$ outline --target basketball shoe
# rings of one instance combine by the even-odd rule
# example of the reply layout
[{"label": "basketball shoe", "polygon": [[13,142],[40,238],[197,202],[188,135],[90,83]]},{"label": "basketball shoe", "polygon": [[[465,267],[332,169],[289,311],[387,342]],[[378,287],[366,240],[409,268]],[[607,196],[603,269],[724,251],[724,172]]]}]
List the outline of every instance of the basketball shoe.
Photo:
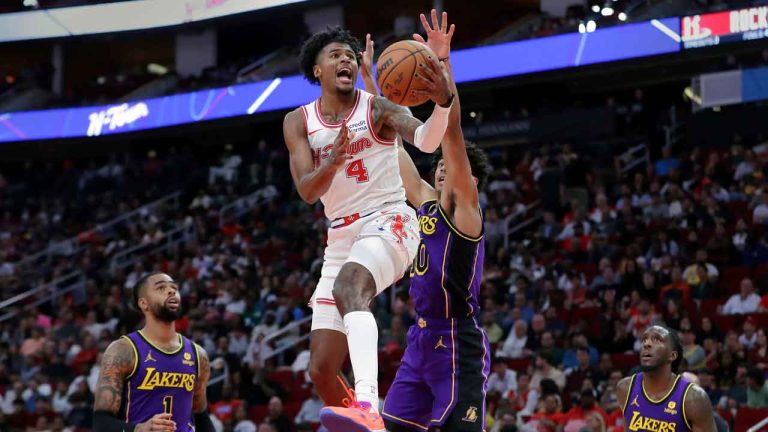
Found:
[{"label": "basketball shoe", "polygon": [[320,422],[331,432],[386,432],[383,420],[380,414],[367,402],[357,402],[354,391],[347,386],[341,378],[337,376],[348,396],[342,401],[345,407],[325,407],[320,412]]}]

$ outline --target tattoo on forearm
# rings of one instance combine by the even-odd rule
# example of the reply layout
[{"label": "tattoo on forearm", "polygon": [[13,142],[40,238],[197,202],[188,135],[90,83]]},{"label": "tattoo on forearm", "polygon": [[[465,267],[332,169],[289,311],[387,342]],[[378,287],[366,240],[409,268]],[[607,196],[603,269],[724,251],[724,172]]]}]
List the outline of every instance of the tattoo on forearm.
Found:
[{"label": "tattoo on forearm", "polygon": [[110,346],[103,355],[100,374],[96,387],[94,410],[104,410],[116,413],[119,411],[122,400],[122,395],[124,384],[124,379],[130,374],[133,369],[134,361],[134,352],[127,341],[117,341]]},{"label": "tattoo on forearm", "polygon": [[207,354],[204,349],[198,347],[198,352],[200,376],[198,378],[197,384],[194,391],[192,408],[194,413],[198,413],[201,412],[207,408],[207,402],[206,389],[210,374],[210,363]]}]

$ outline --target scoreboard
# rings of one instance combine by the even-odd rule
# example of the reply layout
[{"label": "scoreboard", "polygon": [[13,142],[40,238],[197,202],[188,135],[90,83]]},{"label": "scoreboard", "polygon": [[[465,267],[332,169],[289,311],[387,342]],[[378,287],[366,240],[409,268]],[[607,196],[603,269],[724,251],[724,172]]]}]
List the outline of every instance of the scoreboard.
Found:
[{"label": "scoreboard", "polygon": [[681,42],[684,49],[696,48],[719,45],[725,43],[754,40],[768,38],[768,6],[763,6],[743,9],[687,16],[680,18],[680,28]]}]

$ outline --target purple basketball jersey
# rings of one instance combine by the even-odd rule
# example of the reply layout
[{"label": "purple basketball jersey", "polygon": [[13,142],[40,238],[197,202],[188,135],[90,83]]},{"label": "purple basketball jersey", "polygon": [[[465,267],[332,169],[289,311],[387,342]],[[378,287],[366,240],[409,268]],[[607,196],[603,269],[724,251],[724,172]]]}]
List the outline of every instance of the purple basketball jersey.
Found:
[{"label": "purple basketball jersey", "polygon": [[479,312],[478,296],[483,273],[484,253],[484,236],[475,238],[464,235],[456,229],[437,201],[428,201],[421,205],[417,212],[420,227],[421,241],[411,271],[410,296],[419,315],[425,317],[444,318],[459,318],[476,316]]},{"label": "purple basketball jersey", "polygon": [[155,346],[145,338],[140,330],[123,337],[129,340],[135,349],[136,359],[133,372],[128,378],[123,394],[121,414],[126,421],[132,423],[143,423],[155,415],[165,412],[172,414],[172,420],[176,422],[178,432],[187,432],[194,431],[192,416],[192,404],[194,389],[199,375],[197,350],[192,342],[179,334],[181,345],[175,352],[166,352]]},{"label": "purple basketball jersey", "polygon": [[624,411],[624,419],[627,430],[634,432],[680,432],[691,430],[685,417],[684,404],[685,396],[692,384],[680,375],[678,375],[672,388],[668,394],[661,399],[654,401],[646,395],[643,385],[643,372],[633,375],[630,384],[630,388]]}]

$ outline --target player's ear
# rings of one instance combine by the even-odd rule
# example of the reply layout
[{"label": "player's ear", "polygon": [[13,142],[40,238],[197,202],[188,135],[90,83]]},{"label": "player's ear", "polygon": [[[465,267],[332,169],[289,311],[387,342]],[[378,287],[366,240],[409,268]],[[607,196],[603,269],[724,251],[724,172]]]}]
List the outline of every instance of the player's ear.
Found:
[{"label": "player's ear", "polygon": [[321,74],[321,69],[319,65],[315,64],[313,67],[313,73],[314,77],[319,79],[319,78]]},{"label": "player's ear", "polygon": [[473,176],[474,177],[472,177],[476,186],[479,184],[479,180],[478,178]]},{"label": "player's ear", "polygon": [[148,302],[145,297],[141,297],[138,300],[139,311],[144,311],[145,307],[148,307]]}]

